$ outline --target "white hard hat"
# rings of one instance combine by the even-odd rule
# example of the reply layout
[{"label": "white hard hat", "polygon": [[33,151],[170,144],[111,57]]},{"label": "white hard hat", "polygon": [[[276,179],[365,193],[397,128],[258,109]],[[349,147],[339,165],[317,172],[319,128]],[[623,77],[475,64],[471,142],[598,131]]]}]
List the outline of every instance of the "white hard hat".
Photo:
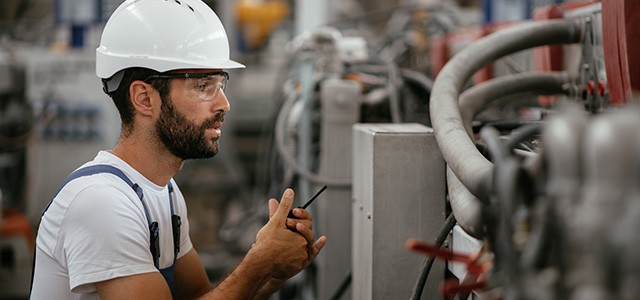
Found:
[{"label": "white hard hat", "polygon": [[132,67],[143,67],[162,72],[178,69],[221,69],[244,68],[242,64],[229,59],[229,44],[225,30],[218,16],[202,0],[127,0],[117,8],[106,23],[101,39],[100,45],[96,50],[96,75],[104,79],[111,77],[119,71]]}]

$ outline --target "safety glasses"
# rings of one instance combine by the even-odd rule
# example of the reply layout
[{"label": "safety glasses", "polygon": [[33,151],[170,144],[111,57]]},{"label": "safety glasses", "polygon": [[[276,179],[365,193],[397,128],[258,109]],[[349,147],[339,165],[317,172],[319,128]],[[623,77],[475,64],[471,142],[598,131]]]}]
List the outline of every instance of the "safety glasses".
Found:
[{"label": "safety glasses", "polygon": [[218,95],[220,90],[224,90],[229,77],[228,73],[223,71],[218,72],[202,73],[164,73],[152,75],[146,78],[144,81],[148,81],[160,79],[185,79],[186,86],[189,87],[194,96],[203,101],[213,101]]}]

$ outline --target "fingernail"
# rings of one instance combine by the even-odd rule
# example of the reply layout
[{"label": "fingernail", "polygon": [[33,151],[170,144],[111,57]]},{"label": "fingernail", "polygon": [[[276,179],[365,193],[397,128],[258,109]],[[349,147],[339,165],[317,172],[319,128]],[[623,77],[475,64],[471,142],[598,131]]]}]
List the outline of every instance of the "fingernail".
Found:
[{"label": "fingernail", "polygon": [[284,196],[287,197],[291,197],[293,195],[293,191],[290,189],[286,189],[284,193]]}]

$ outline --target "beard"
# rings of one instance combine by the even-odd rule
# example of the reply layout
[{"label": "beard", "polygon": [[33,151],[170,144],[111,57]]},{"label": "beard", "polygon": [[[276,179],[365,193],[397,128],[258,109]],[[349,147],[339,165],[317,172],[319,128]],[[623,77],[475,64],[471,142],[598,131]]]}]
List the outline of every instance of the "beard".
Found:
[{"label": "beard", "polygon": [[211,128],[215,123],[224,121],[224,113],[220,113],[199,125],[189,121],[185,116],[176,111],[171,100],[168,96],[167,99],[163,99],[160,118],[156,123],[156,133],[161,143],[174,155],[184,160],[191,159],[206,158],[210,158],[216,155],[219,150],[218,136],[209,141],[205,136],[205,132],[207,128]]}]

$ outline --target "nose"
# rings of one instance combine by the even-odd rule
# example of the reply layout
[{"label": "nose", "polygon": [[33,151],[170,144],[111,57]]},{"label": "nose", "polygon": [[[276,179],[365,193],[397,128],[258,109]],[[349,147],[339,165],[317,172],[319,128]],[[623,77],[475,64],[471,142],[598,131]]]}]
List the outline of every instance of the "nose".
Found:
[{"label": "nose", "polygon": [[219,90],[213,105],[212,110],[217,111],[222,111],[226,113],[230,111],[230,104],[226,96],[225,92],[221,89],[222,90]]}]

